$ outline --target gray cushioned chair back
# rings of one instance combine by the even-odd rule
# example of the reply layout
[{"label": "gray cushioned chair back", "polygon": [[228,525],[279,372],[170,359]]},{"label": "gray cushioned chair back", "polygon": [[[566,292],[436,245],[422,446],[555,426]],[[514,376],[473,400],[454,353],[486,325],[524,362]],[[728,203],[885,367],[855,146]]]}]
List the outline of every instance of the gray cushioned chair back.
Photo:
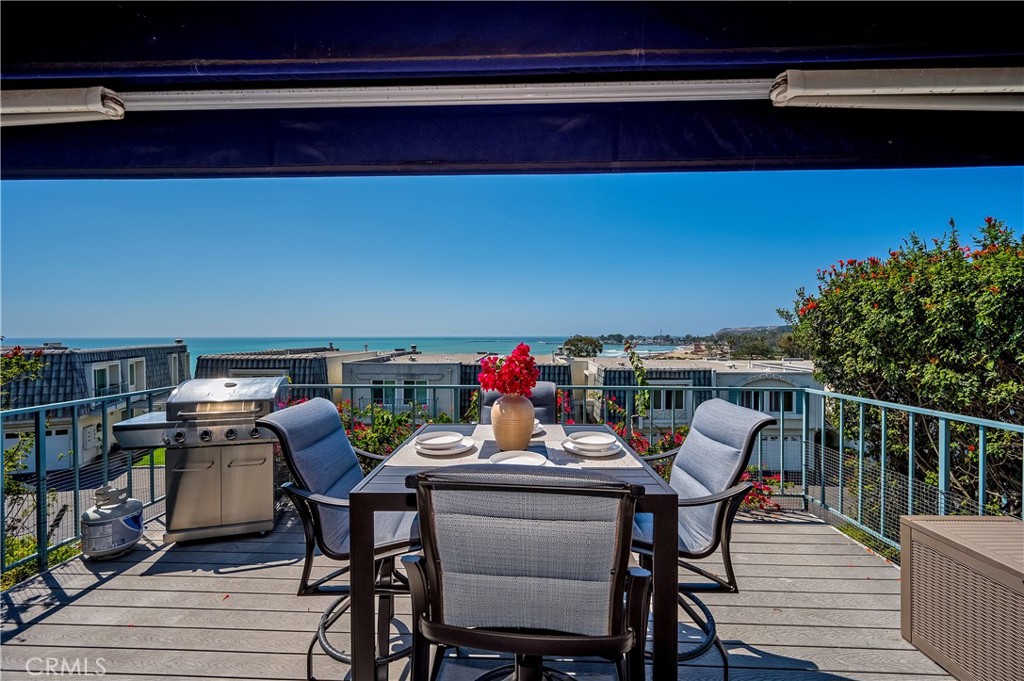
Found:
[{"label": "gray cushioned chair back", "polygon": [[[298,485],[314,493],[347,500],[349,491],[362,480],[363,474],[356,455],[346,435],[336,406],[325,398],[315,398],[308,401],[271,413],[260,420],[273,425],[282,441],[282,449]],[[337,553],[346,553],[349,530],[349,515],[347,509],[317,508],[324,542],[329,549]]]},{"label": "gray cushioned chair back", "polygon": [[[466,627],[545,629],[584,635],[611,635],[612,568],[629,544],[623,545],[618,535],[624,513],[622,501],[627,491],[616,497],[599,497],[573,493],[573,487],[605,486],[620,490],[629,488],[608,477],[580,471],[550,472],[516,466],[462,466],[443,468],[424,476],[436,482],[501,484],[501,489],[431,489],[433,536],[422,541],[432,543],[438,563],[444,624]],[[530,491],[537,485],[559,487],[558,491]]]},{"label": "gray cushioned chair back", "polygon": [[[713,399],[701,403],[695,411],[690,431],[674,460],[670,483],[680,497],[691,498],[705,496],[723,491],[736,484],[747,466],[758,432],[776,419],[761,412],[736,405],[721,399]],[[719,504],[710,506],[681,508],[679,514],[679,533],[681,541],[691,550],[698,551],[714,542],[715,520]]]},{"label": "gray cushioned chair back", "polygon": [[[542,424],[556,424],[556,388],[555,383],[547,381],[538,381],[532,392],[530,399],[534,406],[536,419]],[[480,412],[480,424],[491,424],[490,408],[502,393],[495,391],[483,391]]]}]

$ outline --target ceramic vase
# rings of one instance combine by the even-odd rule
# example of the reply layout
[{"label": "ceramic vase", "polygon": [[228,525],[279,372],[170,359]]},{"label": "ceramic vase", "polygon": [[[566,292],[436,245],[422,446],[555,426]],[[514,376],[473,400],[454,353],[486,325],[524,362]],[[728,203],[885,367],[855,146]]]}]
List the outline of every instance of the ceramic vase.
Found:
[{"label": "ceramic vase", "polygon": [[502,395],[494,403],[491,408],[491,421],[495,439],[501,451],[520,450],[525,450],[529,443],[532,436],[534,424],[534,406],[528,398],[517,395]]}]

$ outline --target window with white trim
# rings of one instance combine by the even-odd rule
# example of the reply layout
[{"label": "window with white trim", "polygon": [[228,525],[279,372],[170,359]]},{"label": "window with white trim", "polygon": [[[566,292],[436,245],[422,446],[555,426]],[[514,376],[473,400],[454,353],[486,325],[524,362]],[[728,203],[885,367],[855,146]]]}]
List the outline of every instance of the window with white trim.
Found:
[{"label": "window with white trim", "polygon": [[116,394],[120,391],[120,362],[103,362],[90,365],[91,370],[87,375],[91,383],[90,388],[94,396],[102,396]]},{"label": "window with white trim", "polygon": [[428,392],[427,387],[410,387],[413,386],[425,386],[429,383],[424,380],[405,380],[403,383],[405,387],[403,391],[403,401],[406,403],[413,403],[419,405],[426,405]]},{"label": "window with white trim", "polygon": [[[395,388],[381,388],[373,387],[371,393],[371,399],[374,404],[382,404],[389,407],[393,405],[395,400]],[[378,386],[392,386],[396,385],[396,381],[392,380],[373,380],[371,385]]]},{"label": "window with white trim", "polygon": [[128,368],[128,387],[129,391],[146,390],[146,382],[145,359],[135,359],[129,361]]}]

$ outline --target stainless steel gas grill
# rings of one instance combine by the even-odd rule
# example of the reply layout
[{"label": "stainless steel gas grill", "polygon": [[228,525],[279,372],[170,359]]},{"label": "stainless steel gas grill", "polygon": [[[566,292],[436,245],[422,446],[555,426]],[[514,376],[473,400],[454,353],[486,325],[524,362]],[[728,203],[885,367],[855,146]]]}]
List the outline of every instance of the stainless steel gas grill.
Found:
[{"label": "stainless steel gas grill", "polygon": [[[267,531],[273,529],[280,506],[283,502],[277,489],[280,475],[275,476],[274,439],[269,433],[255,426],[255,420],[275,410],[287,398],[287,379],[283,377],[196,379],[184,382],[171,393],[166,404],[166,425],[160,432],[160,443],[146,443],[152,446],[165,446],[166,522],[165,542]],[[115,434],[133,442],[154,437],[157,431],[152,414],[115,425]]]},{"label": "stainless steel gas grill", "polygon": [[183,383],[171,393],[166,406],[167,420],[174,423],[166,436],[166,542],[272,530],[276,519],[273,440],[268,433],[255,426],[255,419],[273,411],[287,399],[287,379],[283,377],[268,378],[196,379]]}]

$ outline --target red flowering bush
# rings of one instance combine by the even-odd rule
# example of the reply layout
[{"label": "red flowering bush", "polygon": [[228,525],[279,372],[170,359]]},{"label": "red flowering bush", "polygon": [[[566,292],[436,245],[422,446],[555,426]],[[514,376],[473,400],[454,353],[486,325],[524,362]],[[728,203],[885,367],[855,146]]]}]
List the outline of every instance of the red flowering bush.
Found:
[{"label": "red flowering bush", "polygon": [[521,342],[510,355],[501,357],[495,356],[486,357],[481,362],[481,371],[478,376],[481,387],[487,390],[494,390],[506,395],[520,395],[526,397],[530,397],[539,377],[539,369],[537,369],[535,359],[529,354],[530,348]]},{"label": "red flowering bush", "polygon": [[[989,420],[1020,423],[1024,403],[1024,238],[1003,221],[987,216],[969,243],[963,243],[953,222],[945,235],[928,241],[912,234],[885,257],[845,258],[817,271],[818,291],[798,290],[792,308],[780,312],[793,327],[792,340],[812,358],[817,379],[835,392]],[[978,501],[978,463],[964,454],[967,444],[979,444],[978,426],[956,421],[950,423],[949,442],[961,446],[953,450],[951,489],[964,498],[995,506],[1003,513],[1019,516],[1022,506],[1020,435],[1007,430],[991,429],[986,438],[986,499]],[[909,464],[925,472],[940,469],[939,419],[912,420],[905,417],[886,421],[887,461],[893,470],[907,470]],[[864,417],[862,438],[877,451],[883,436],[880,411],[869,406]],[[911,451],[909,429],[915,422],[917,442],[930,443]]]},{"label": "red flowering bush", "polygon": [[776,502],[772,500],[774,490],[771,483],[780,484],[780,475],[766,476],[762,480],[754,479],[749,471],[744,471],[740,481],[749,481],[753,486],[744,498],[740,508],[747,510],[778,511],[782,507]]}]

